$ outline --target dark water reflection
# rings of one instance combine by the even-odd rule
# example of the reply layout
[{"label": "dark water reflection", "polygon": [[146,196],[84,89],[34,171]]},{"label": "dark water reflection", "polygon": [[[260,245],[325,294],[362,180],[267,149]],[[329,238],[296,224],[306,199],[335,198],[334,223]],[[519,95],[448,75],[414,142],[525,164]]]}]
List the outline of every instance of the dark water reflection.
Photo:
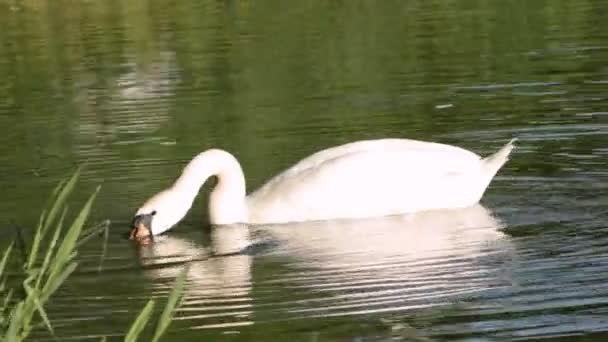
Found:
[{"label": "dark water reflection", "polygon": [[[80,267],[49,305],[48,312],[60,339],[119,339],[150,296],[162,302],[180,268],[190,264],[186,300],[169,331],[178,340],[224,339],[499,340],[585,336],[600,341],[608,327],[608,162],[608,38],[607,3],[593,0],[517,2],[423,1],[265,3],[190,1],[136,1],[40,1],[0,2],[0,223],[13,221],[22,226],[33,226],[53,186],[77,165],[87,163],[72,205],[76,209],[98,184],[103,184],[91,221],[111,219],[113,223],[105,252],[102,239],[90,242],[79,252]],[[186,161],[205,148],[222,147],[234,153],[243,164],[250,190],[296,160],[322,148],[353,140],[388,136],[414,138],[460,145],[485,156],[515,136],[521,139],[511,161],[501,170],[480,206],[456,213],[365,221],[215,230],[207,227],[202,195],[184,222],[152,246],[137,249],[123,238],[129,219],[142,200],[171,182]],[[14,231],[0,228],[1,242],[10,241]],[[43,330],[36,332],[36,339],[50,339]]]}]

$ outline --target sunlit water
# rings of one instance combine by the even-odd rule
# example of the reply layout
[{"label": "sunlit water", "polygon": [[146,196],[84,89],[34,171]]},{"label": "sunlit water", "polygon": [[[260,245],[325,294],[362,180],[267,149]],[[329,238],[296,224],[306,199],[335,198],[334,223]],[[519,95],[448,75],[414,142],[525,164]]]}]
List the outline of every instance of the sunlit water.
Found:
[{"label": "sunlit water", "polygon": [[[70,204],[74,212],[98,184],[103,184],[90,223],[111,219],[110,237],[90,241],[79,251],[79,267],[48,305],[48,314],[60,340],[119,339],[150,297],[162,304],[180,270],[189,266],[184,302],[171,325],[168,339],[199,341],[203,339],[316,340],[338,339],[503,340],[584,336],[601,341],[608,330],[608,27],[604,2],[579,0],[566,2],[495,2],[472,4],[437,1],[261,4],[194,1],[175,2],[1,2],[0,7],[0,215],[2,243],[13,239],[14,225],[32,228],[54,185],[78,165],[85,164],[79,187]],[[297,160],[317,150],[352,140],[390,136],[430,140],[459,145],[486,156],[514,136],[520,139],[511,161],[498,173],[480,206],[454,211],[440,211],[378,219],[253,227],[237,226],[214,229],[207,224],[204,194],[181,224],[149,246],[138,248],[124,238],[133,213],[143,200],[171,182],[191,156],[211,146],[231,150],[242,162],[250,189]],[[43,328],[33,334],[39,340],[52,339]]]}]

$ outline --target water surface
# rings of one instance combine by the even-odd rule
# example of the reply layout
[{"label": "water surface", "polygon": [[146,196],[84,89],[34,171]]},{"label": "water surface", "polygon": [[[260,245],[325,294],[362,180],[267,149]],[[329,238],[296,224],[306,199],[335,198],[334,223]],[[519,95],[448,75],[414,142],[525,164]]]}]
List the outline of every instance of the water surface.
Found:
[{"label": "water surface", "polygon": [[[185,301],[168,333],[179,340],[223,339],[374,340],[508,340],[542,338],[558,340],[581,335],[600,342],[608,328],[608,68],[607,3],[590,0],[539,2],[414,1],[265,3],[193,1],[137,1],[0,1],[0,217],[2,242],[13,238],[12,224],[33,227],[51,189],[78,165],[86,165],[71,207],[78,208],[97,185],[103,184],[90,223],[111,219],[112,225],[105,252],[102,238],[89,242],[79,253],[80,267],[49,304],[48,314],[61,340],[99,340],[100,335],[118,339],[149,298],[165,298],[179,269],[189,264]],[[491,185],[481,205],[462,211],[350,222],[214,229],[207,224],[204,195],[184,221],[152,246],[137,248],[123,238],[134,211],[149,195],[170,184],[187,161],[205,148],[220,147],[232,152],[241,160],[251,190],[285,167],[319,149],[355,140],[384,137],[403,137],[455,144],[487,156],[513,137],[519,137],[519,147]],[[34,334],[37,341],[51,338],[42,329]]]}]

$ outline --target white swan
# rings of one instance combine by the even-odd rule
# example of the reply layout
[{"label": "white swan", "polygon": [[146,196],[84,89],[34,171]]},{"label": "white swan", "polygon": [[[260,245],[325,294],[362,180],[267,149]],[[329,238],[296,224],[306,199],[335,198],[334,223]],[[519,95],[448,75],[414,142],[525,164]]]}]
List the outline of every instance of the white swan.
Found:
[{"label": "white swan", "polygon": [[144,238],[150,234],[157,235],[169,229],[179,222],[189,210],[200,188],[209,177],[217,176],[218,183],[211,193],[208,206],[210,222],[216,225],[237,223],[260,224],[298,222],[304,221],[383,216],[432,209],[456,208],[467,207],[478,202],[496,173],[507,160],[513,146],[514,139],[492,155],[483,159],[474,153],[455,146],[404,139],[382,139],[354,142],[320,151],[304,159],[276,176],[246,197],[245,177],[239,163],[230,153],[217,149],[211,149],[197,155],[184,169],[181,175],[171,187],[155,195],[144,203],[137,211],[133,223],[132,238]]}]

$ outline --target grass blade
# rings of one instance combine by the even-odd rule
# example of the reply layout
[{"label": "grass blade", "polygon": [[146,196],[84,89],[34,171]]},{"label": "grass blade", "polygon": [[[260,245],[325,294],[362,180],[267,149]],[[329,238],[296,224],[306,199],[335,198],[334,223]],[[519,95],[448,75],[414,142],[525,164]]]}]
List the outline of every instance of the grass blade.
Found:
[{"label": "grass blade", "polygon": [[126,342],[135,342],[149,320],[154,306],[154,300],[149,300],[148,302],[132,325],[124,340]]},{"label": "grass blade", "polygon": [[46,313],[40,301],[39,296],[36,290],[32,288],[29,284],[24,284],[24,287],[29,299],[32,301],[35,307],[47,328],[53,337],[54,335],[54,331]]},{"label": "grass blade", "polygon": [[185,267],[180,273],[176,279],[175,284],[170,294],[166,305],[158,321],[155,333],[153,337],[152,342],[157,342],[164,333],[169,325],[173,317],[176,308],[181,301],[184,286],[187,273],[188,273],[188,267]]},{"label": "grass blade", "polygon": [[[30,332],[41,327],[46,327],[52,336],[57,340],[52,324],[44,308],[45,304],[48,300],[75,270],[78,264],[74,261],[78,244],[86,220],[92,207],[93,202],[99,191],[99,187],[93,193],[72,222],[66,232],[63,228],[67,214],[66,201],[69,194],[73,191],[80,172],[80,167],[72,176],[60,182],[54,190],[47,207],[40,216],[37,228],[31,239],[31,246],[28,252],[20,230],[17,231],[18,240],[10,244],[5,250],[0,258],[0,341],[20,342],[28,338]],[[7,281],[7,269],[14,263],[11,258],[15,257],[17,247],[23,252],[19,276],[26,279],[15,287]],[[47,239],[47,235],[52,235],[51,240]],[[45,255],[40,255],[43,247]]]},{"label": "grass blade", "polygon": [[25,266],[26,269],[30,269],[33,268],[35,261],[36,261],[38,252],[42,238],[42,231],[41,227],[39,227],[36,232],[33,239],[27,262]]},{"label": "grass blade", "polygon": [[36,290],[40,290],[40,285],[44,276],[49,265],[58,240],[59,240],[59,235],[62,230],[63,224],[64,219],[67,212],[67,208],[64,209],[57,225],[49,246],[48,246],[46,255],[42,265],[40,269],[40,275],[41,276],[37,277],[35,288]]},{"label": "grass blade", "polygon": [[[5,293],[6,289],[6,276],[5,269],[12,251],[13,247],[13,243],[11,242],[5,251],[1,261],[0,262],[0,293]],[[12,297],[13,289],[8,289],[8,291],[5,295],[4,301],[0,309],[0,333],[2,332],[2,328],[4,325],[5,319],[4,315]]]},{"label": "grass blade", "polygon": [[46,216],[43,212],[40,223],[35,235],[26,268],[29,269],[33,267],[38,255],[38,251],[40,247],[40,243],[49,228],[53,222],[59,210],[63,207],[68,195],[71,193],[80,174],[80,168],[78,168],[74,174],[70,178],[67,182],[65,181],[60,182],[53,192],[57,196],[52,205],[50,210]]},{"label": "grass blade", "polygon": [[[57,277],[65,265],[71,258],[74,254],[73,252],[85,222],[91,209],[93,202],[99,191],[100,187],[97,187],[96,191],[92,194],[68,230],[62,242],[58,248],[49,274],[48,281],[52,282],[53,278]],[[47,292],[47,284],[42,292],[44,296]]]},{"label": "grass blade", "polygon": [[11,301],[13,293],[14,290],[12,288],[8,290],[5,297],[1,308],[0,309],[0,314],[1,316],[9,305]]},{"label": "grass blade", "polygon": [[43,289],[40,294],[42,303],[45,303],[48,299],[58,288],[66,279],[76,268],[78,264],[77,262],[73,262],[68,264],[58,276],[51,278],[53,279],[49,278]]},{"label": "grass blade", "polygon": [[44,235],[53,222],[60,209],[64,206],[65,201],[74,188],[77,181],[80,175],[80,168],[78,168],[66,183],[66,181],[61,182],[58,186],[59,191],[58,191],[56,199],[54,201],[50,211],[48,213],[43,225],[42,234]]},{"label": "grass blade", "polygon": [[0,260],[0,278],[4,275],[5,269],[8,262],[9,257],[11,254],[13,247],[14,244],[11,242],[5,251],[3,257],[1,262]]},{"label": "grass blade", "polygon": [[23,323],[23,317],[24,301],[20,301],[11,311],[9,315],[9,321],[10,323],[3,340],[6,341],[19,341],[19,336],[21,324]]},{"label": "grass blade", "polygon": [[[39,247],[40,242],[42,238],[42,234],[41,231],[47,216],[47,211],[48,210],[44,209],[41,214],[39,220],[32,243],[31,250],[30,248],[29,256],[24,262],[23,268],[28,269],[32,267],[35,262]],[[24,254],[27,254],[25,242],[22,243],[23,246]],[[58,186],[57,188],[54,190],[58,190]]]},{"label": "grass blade", "polygon": [[28,293],[28,288],[31,288],[30,284],[39,274],[38,269],[28,270],[28,276],[23,282],[21,288],[24,293],[24,298],[23,302],[24,304],[22,310],[21,334],[24,337],[28,335],[32,327],[31,322],[36,311],[36,307],[35,304],[33,296],[32,298],[33,293]]}]

